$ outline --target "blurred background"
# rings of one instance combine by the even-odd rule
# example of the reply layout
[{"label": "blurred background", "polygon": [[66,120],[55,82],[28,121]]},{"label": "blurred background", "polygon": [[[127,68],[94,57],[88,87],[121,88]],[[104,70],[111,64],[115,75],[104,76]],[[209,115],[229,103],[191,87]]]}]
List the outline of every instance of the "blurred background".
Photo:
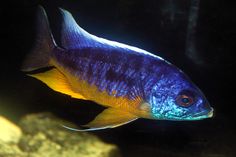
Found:
[{"label": "blurred background", "polygon": [[235,96],[235,77],[233,73],[236,62],[233,56],[236,46],[235,42],[236,34],[235,26],[236,22],[234,5],[230,1],[212,0],[81,0],[73,1],[51,0],[25,0],[17,1],[10,0],[0,3],[0,17],[1,21],[0,30],[1,47],[0,52],[0,114],[17,123],[21,117],[27,114],[47,111],[78,124],[85,123],[94,117],[97,113],[101,112],[103,108],[91,102],[72,99],[68,96],[53,91],[40,82],[23,74],[19,69],[25,56],[33,46],[35,40],[36,30],[35,21],[37,8],[39,4],[45,7],[56,42],[60,45],[60,16],[58,6],[71,12],[78,24],[90,33],[107,39],[114,40],[141,48],[160,56],[182,69],[205,94],[215,111],[215,116],[211,119],[207,119],[202,121],[184,122],[158,121],[140,119],[124,126],[113,129],[97,131],[92,133],[99,136],[104,141],[118,145],[124,157],[140,157],[144,156],[153,157],[166,156],[170,157],[189,156],[230,157],[236,156],[236,139]]}]

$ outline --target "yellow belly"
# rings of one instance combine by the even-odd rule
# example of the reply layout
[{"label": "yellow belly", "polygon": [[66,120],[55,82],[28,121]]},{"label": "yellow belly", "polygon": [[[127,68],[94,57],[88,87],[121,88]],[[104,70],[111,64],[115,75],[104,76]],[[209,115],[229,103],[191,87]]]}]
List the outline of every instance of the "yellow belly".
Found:
[{"label": "yellow belly", "polygon": [[115,95],[116,91],[111,92],[114,94],[109,95],[107,91],[106,90],[102,91],[100,91],[96,85],[91,85],[86,81],[76,77],[66,72],[66,76],[72,86],[72,88],[76,93],[80,93],[86,100],[90,100],[95,102],[101,105],[106,107],[110,107],[120,109],[131,113],[137,115],[137,116],[146,118],[150,117],[148,112],[147,109],[143,109],[142,111],[141,105],[144,103],[142,98],[140,97],[136,97],[136,98],[132,100],[125,96],[116,97]]}]

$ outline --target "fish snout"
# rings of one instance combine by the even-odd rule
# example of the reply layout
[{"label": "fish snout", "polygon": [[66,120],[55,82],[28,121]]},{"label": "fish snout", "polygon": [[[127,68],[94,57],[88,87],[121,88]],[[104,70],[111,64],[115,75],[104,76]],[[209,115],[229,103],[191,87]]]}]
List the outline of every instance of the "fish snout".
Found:
[{"label": "fish snout", "polygon": [[210,109],[210,110],[207,115],[210,119],[211,118],[214,116],[214,110],[211,106]]}]

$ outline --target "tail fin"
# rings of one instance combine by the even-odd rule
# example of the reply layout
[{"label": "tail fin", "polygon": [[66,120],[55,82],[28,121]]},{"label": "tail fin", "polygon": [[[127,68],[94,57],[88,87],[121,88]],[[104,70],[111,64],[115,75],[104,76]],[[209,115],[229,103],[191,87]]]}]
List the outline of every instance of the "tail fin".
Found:
[{"label": "tail fin", "polygon": [[49,25],[47,16],[45,11],[43,7],[41,6],[40,5],[38,9],[37,24],[37,36],[35,45],[31,52],[27,55],[25,60],[21,69],[23,71],[28,72],[42,68],[51,66],[50,63],[49,63],[52,50],[56,47],[56,44],[53,38]]}]

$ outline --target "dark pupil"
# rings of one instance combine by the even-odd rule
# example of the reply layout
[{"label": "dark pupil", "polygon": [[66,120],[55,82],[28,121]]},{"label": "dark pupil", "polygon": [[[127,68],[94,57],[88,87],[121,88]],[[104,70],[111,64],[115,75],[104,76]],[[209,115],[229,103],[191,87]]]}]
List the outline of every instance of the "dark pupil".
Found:
[{"label": "dark pupil", "polygon": [[189,104],[189,99],[187,98],[182,98],[182,102],[187,104],[188,102]]}]

